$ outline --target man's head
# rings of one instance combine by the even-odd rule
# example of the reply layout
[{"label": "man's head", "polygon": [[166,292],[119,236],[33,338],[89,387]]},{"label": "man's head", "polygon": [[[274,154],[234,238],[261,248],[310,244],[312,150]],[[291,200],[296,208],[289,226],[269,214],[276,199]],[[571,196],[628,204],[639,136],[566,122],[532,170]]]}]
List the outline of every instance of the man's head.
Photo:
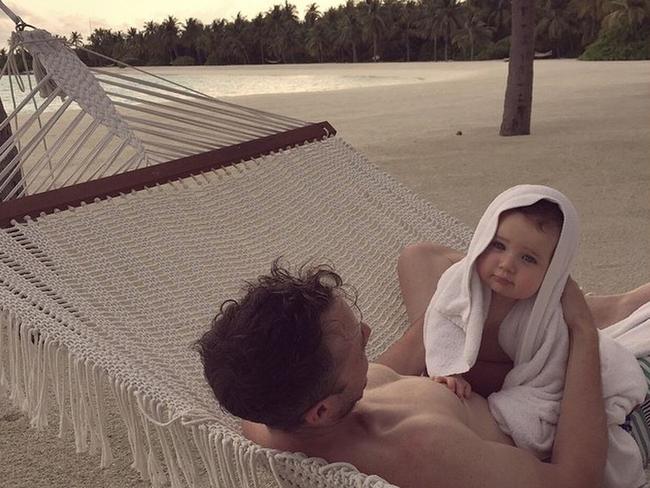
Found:
[{"label": "man's head", "polygon": [[[221,406],[234,415],[278,429],[291,431],[303,425],[331,422],[348,413],[363,391],[367,366],[364,351],[356,352],[357,359],[352,363],[352,343],[355,338],[365,346],[369,330],[353,312],[354,300],[347,292],[339,275],[326,266],[301,270],[294,276],[275,262],[270,273],[247,285],[245,296],[240,301],[230,300],[223,303],[209,330],[197,343],[204,367],[205,376]],[[364,362],[366,367],[360,380]]]},{"label": "man's head", "polygon": [[564,220],[563,213],[557,204],[547,200],[540,200],[532,205],[508,210],[500,214],[496,233],[493,239],[477,260],[476,267],[479,276],[494,292],[507,298],[516,299],[530,298],[539,290],[554,253],[562,228]]}]

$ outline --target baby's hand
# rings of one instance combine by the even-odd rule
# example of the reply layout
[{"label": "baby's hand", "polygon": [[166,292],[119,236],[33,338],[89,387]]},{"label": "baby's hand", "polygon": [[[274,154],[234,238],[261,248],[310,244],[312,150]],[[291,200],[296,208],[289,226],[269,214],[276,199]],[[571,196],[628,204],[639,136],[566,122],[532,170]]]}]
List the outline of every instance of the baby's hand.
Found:
[{"label": "baby's hand", "polygon": [[430,379],[438,383],[444,384],[453,392],[460,398],[468,398],[471,393],[471,386],[459,373],[454,375],[446,376],[435,376]]}]

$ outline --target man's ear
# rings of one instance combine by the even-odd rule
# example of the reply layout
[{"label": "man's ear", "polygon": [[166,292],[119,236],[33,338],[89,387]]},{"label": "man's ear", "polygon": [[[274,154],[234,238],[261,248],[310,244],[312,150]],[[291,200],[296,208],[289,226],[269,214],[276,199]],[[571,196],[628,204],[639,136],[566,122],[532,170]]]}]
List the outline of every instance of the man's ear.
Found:
[{"label": "man's ear", "polygon": [[332,409],[332,399],[331,395],[320,401],[313,406],[305,413],[304,418],[305,424],[309,426],[317,426],[327,422],[330,416]]}]

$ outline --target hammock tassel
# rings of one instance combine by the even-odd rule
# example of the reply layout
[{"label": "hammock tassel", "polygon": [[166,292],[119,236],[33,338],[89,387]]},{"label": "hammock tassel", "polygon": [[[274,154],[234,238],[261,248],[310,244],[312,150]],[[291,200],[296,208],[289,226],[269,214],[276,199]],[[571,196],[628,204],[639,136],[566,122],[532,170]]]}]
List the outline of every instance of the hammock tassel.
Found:
[{"label": "hammock tassel", "polygon": [[145,435],[149,450],[147,458],[147,470],[150,481],[153,488],[162,488],[166,482],[166,476],[158,458],[154,451],[153,443],[151,439],[149,424],[146,420],[143,419],[143,423]]}]

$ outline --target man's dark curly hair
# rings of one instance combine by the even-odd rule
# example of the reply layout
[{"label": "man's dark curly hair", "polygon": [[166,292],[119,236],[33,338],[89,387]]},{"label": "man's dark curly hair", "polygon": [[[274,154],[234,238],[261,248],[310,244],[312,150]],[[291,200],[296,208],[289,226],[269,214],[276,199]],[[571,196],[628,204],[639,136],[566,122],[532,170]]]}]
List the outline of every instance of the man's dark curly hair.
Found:
[{"label": "man's dark curly hair", "polygon": [[201,355],[205,376],[222,408],[234,415],[247,420],[265,424],[270,427],[289,431],[299,427],[307,410],[334,391],[336,369],[326,343],[322,325],[322,318],[337,296],[349,298],[340,276],[327,266],[308,268],[304,266],[294,275],[282,267],[276,259],[269,274],[247,284],[244,297],[240,301],[228,300],[223,303],[209,330],[196,342],[196,348]]}]

